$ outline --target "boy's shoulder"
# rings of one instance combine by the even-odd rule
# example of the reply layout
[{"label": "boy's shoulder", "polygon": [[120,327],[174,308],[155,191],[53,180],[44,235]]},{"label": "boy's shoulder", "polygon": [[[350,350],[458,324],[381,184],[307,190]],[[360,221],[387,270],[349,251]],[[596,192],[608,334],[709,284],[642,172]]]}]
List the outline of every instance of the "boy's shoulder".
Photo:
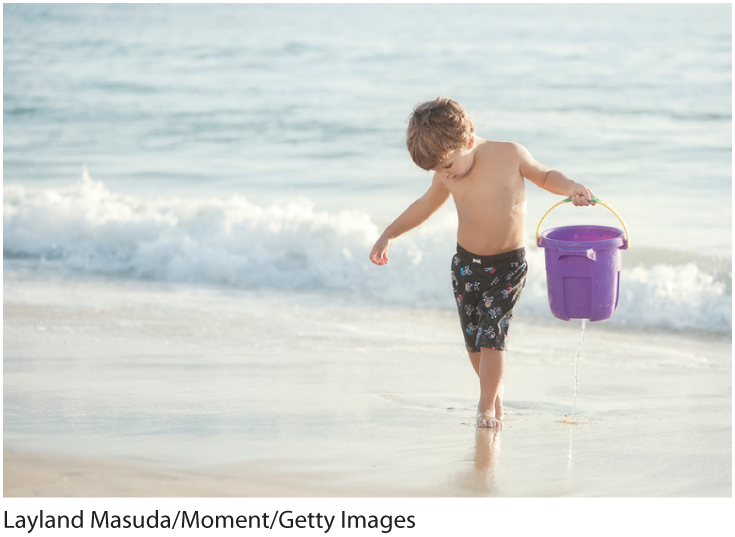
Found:
[{"label": "boy's shoulder", "polygon": [[478,149],[482,148],[485,151],[502,151],[517,152],[523,149],[523,146],[515,142],[509,141],[501,141],[484,139],[478,137],[479,139]]},{"label": "boy's shoulder", "polygon": [[496,158],[513,159],[520,157],[526,150],[523,146],[515,142],[507,141],[500,141],[480,139],[480,143],[478,143],[476,147],[479,156]]}]

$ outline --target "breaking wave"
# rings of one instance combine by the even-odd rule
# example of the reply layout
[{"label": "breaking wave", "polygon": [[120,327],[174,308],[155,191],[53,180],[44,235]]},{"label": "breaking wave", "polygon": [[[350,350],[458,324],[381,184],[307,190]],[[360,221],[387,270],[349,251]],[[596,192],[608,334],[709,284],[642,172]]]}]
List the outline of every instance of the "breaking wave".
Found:
[{"label": "breaking wave", "polygon": [[[85,174],[82,180],[68,188],[33,188],[11,184],[4,186],[4,270],[30,266],[62,271],[161,281],[202,283],[278,292],[304,292],[322,294],[325,300],[347,300],[355,304],[415,306],[448,309],[454,308],[448,265],[454,250],[456,219],[435,218],[398,240],[390,251],[391,264],[381,267],[372,266],[367,256],[380,231],[367,213],[353,211],[329,212],[317,211],[309,200],[288,202],[261,207],[236,194],[227,198],[144,197],[115,193]],[[730,255],[715,259],[641,248],[624,253],[619,306],[609,323],[656,329],[726,333],[732,330],[732,280]],[[517,311],[531,317],[549,318],[543,252],[535,247],[528,248],[529,278]]]}]

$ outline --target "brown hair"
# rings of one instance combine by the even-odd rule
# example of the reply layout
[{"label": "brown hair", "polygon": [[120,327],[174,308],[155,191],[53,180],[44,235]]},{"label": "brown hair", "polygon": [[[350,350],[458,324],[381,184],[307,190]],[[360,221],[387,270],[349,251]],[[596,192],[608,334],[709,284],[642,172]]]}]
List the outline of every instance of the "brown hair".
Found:
[{"label": "brown hair", "polygon": [[407,147],[413,161],[420,167],[426,170],[430,170],[434,168],[455,150],[467,145],[475,128],[474,124],[465,110],[454,100],[440,97],[435,100],[419,104],[414,109],[409,119],[409,124],[407,130]]}]

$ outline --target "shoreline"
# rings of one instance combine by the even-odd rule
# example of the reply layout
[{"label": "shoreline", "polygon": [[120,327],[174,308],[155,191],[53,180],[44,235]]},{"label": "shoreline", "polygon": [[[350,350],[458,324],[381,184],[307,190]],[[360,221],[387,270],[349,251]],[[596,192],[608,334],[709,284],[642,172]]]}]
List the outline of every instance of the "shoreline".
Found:
[{"label": "shoreline", "polygon": [[[519,497],[726,497],[732,495],[732,342],[685,338],[668,334],[622,334],[588,326],[580,358],[576,414],[580,425],[564,425],[563,416],[571,411],[578,328],[565,323],[549,327],[514,321],[505,376],[504,427],[500,432],[474,427],[477,381],[463,349],[455,312],[358,308],[280,298],[165,289],[129,284],[16,280],[4,286],[4,496],[78,496]],[[299,319],[284,337],[271,322],[284,312]]]}]

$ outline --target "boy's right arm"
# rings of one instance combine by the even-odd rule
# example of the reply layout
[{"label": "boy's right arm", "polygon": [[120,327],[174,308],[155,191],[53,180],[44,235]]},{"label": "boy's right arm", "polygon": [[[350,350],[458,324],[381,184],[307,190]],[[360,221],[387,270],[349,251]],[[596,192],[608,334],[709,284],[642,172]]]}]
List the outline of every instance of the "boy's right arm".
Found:
[{"label": "boy's right arm", "polygon": [[591,200],[595,196],[590,189],[584,185],[572,180],[560,171],[553,170],[535,160],[530,154],[526,148],[519,144],[513,144],[517,151],[520,161],[520,171],[523,176],[538,186],[554,194],[561,195],[571,198],[573,205],[578,206],[595,205]]},{"label": "boy's right arm", "polygon": [[433,214],[449,199],[450,193],[440,181],[437,174],[435,174],[430,187],[424,195],[412,204],[391,224],[385,230],[375,244],[370,255],[371,261],[377,265],[384,265],[390,262],[386,254],[394,239],[425,222]]}]

